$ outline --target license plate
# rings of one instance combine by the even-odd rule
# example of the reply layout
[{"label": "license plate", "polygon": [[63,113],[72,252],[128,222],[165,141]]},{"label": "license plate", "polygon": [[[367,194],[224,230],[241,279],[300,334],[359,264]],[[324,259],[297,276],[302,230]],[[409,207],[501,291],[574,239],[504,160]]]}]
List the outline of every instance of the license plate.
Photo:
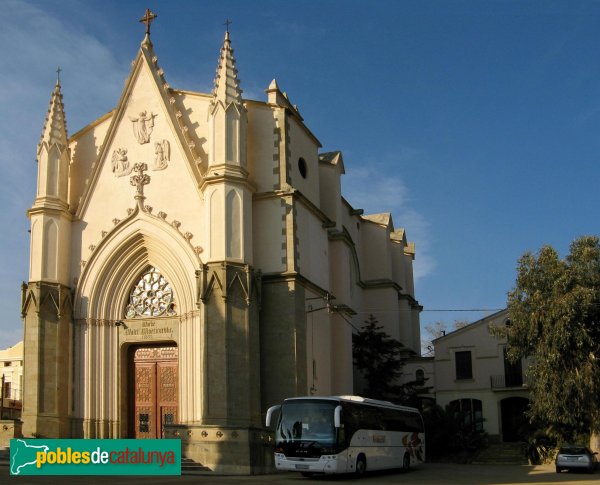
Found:
[{"label": "license plate", "polygon": [[307,470],[309,469],[309,465],[300,464],[296,464],[295,467],[298,470]]}]

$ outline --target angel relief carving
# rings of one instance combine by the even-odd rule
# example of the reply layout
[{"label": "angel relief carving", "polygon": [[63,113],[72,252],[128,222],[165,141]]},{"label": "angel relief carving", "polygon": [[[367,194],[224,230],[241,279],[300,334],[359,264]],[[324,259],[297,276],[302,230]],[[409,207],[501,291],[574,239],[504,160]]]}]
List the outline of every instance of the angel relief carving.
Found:
[{"label": "angel relief carving", "polygon": [[133,167],[128,160],[127,155],[127,149],[119,148],[114,150],[112,156],[112,170],[116,177],[121,177],[127,175],[132,171]]},{"label": "angel relief carving", "polygon": [[153,130],[154,124],[154,119],[157,115],[151,112],[148,115],[147,111],[141,111],[137,117],[128,116],[132,123],[134,135],[139,143],[142,144],[148,143],[150,140],[150,136]]},{"label": "angel relief carving", "polygon": [[152,168],[154,170],[161,170],[166,169],[170,160],[170,145],[168,140],[164,139],[160,142],[155,142],[155,155],[154,164]]}]

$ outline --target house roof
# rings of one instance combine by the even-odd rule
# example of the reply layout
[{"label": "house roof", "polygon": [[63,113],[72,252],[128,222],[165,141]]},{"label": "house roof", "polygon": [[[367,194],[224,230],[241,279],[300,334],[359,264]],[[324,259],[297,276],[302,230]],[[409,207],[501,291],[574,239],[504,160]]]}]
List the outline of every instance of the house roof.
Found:
[{"label": "house roof", "polygon": [[476,327],[480,326],[484,324],[488,324],[495,320],[500,320],[508,316],[508,309],[505,308],[474,322],[453,331],[449,332],[444,335],[433,340],[432,342],[435,346],[435,343],[441,341],[450,337],[454,337],[460,333],[469,331]]}]

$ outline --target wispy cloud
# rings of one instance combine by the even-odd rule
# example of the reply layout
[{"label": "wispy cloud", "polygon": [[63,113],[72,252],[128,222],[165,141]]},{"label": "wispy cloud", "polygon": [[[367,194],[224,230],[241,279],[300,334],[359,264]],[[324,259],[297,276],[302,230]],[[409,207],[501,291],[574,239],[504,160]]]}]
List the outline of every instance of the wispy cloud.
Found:
[{"label": "wispy cloud", "polygon": [[[22,336],[19,314],[20,294],[20,282],[27,279],[29,252],[28,222],[24,213],[33,201],[37,174],[36,149],[43,126],[45,114],[56,77],[56,70],[59,65],[64,70],[61,76],[68,126],[70,134],[112,108],[119,96],[127,70],[98,39],[82,31],[82,25],[69,24],[55,16],[51,9],[44,10],[44,5],[20,0],[5,0],[2,5],[3,13],[0,19],[0,43],[3,49],[3,67],[0,71],[0,104],[2,115],[0,119],[0,165],[5,183],[0,194],[0,204],[4,209],[0,214],[0,224],[5,230],[0,245],[3,261],[0,272],[0,303],[5,317],[0,323],[0,349],[9,346]],[[81,9],[93,8],[93,5],[80,4]]]},{"label": "wispy cloud", "polygon": [[433,271],[436,265],[435,259],[430,253],[430,224],[420,212],[412,206],[410,191],[402,177],[398,175],[390,175],[390,166],[399,166],[406,165],[423,156],[421,151],[408,148],[403,148],[393,155],[384,155],[381,159],[368,161],[361,167],[350,167],[342,179],[344,196],[355,208],[363,208],[366,214],[384,212],[391,212],[395,228],[404,228],[409,241],[415,241],[417,251],[414,266],[414,278],[418,279],[428,275]]}]

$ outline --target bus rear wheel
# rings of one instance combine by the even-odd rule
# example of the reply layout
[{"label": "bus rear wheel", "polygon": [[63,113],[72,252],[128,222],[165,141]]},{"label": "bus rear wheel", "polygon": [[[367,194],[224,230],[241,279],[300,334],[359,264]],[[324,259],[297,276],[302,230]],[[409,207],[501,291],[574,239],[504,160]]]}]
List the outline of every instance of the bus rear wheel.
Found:
[{"label": "bus rear wheel", "polygon": [[403,462],[402,469],[404,472],[408,472],[410,469],[410,457],[408,453],[405,453],[404,457],[403,458]]},{"label": "bus rear wheel", "polygon": [[365,456],[361,454],[357,459],[356,464],[355,470],[355,474],[358,476],[364,476],[366,472],[366,460]]}]

